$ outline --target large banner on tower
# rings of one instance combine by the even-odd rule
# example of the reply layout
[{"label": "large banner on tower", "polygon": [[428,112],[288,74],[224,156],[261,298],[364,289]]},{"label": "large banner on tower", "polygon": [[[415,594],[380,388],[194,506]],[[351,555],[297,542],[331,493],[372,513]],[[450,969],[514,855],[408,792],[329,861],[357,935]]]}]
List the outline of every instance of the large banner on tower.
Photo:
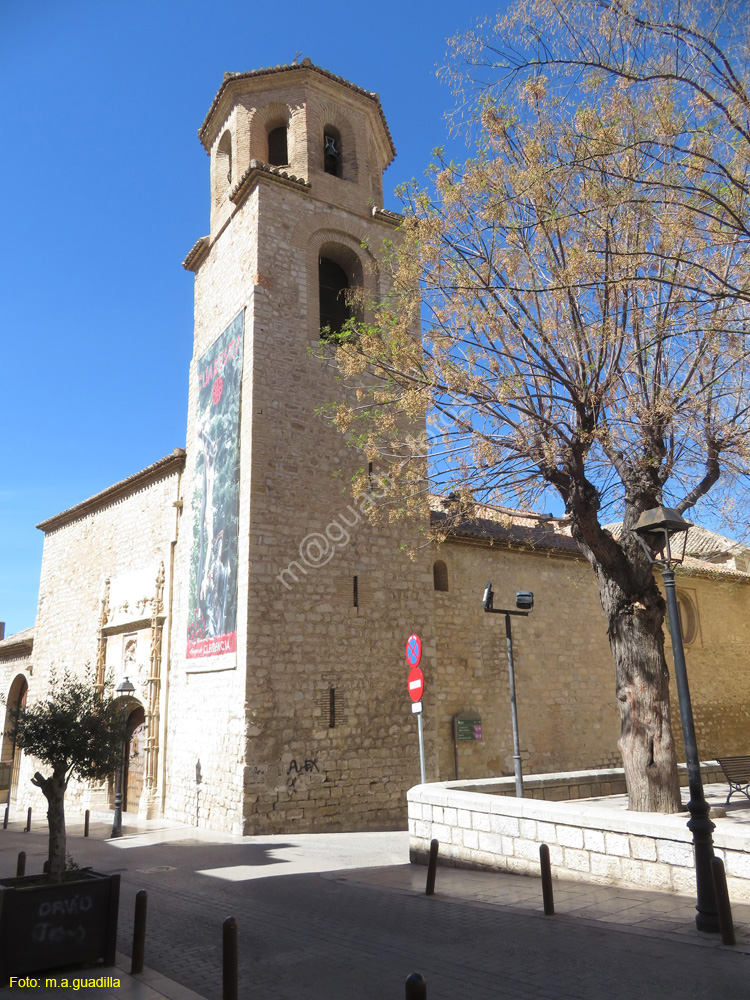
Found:
[{"label": "large banner on tower", "polygon": [[239,431],[244,313],[239,314],[200,359],[197,366],[197,401],[195,427],[192,509],[193,534],[190,567],[190,605],[187,634],[188,669],[221,669],[236,666],[237,581],[239,502]]}]

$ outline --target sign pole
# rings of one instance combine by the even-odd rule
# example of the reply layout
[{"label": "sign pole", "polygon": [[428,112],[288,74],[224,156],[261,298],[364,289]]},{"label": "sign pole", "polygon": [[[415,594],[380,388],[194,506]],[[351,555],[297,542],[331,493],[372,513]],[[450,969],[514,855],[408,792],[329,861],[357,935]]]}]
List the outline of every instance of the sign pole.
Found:
[{"label": "sign pole", "polygon": [[421,700],[424,689],[424,676],[419,666],[422,654],[422,643],[420,637],[416,634],[411,634],[408,639],[406,645],[406,660],[411,669],[407,681],[407,689],[412,702],[412,713],[417,714],[418,728],[421,784],[426,784],[422,711],[422,704]]},{"label": "sign pole", "polygon": [[454,715],[452,720],[454,752],[455,776],[455,780],[459,780],[459,770],[458,747],[458,719],[457,715]]},{"label": "sign pole", "polygon": [[426,784],[425,769],[424,744],[423,732],[422,712],[420,711],[417,715],[418,727],[419,747],[420,763],[421,783]]}]

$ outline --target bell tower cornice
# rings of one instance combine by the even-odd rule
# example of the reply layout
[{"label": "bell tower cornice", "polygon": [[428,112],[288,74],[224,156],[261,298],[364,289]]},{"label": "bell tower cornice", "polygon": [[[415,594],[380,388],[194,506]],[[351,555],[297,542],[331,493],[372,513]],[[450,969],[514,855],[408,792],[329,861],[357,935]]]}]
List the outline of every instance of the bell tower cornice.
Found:
[{"label": "bell tower cornice", "polygon": [[[339,210],[390,225],[395,222],[383,205],[383,173],[395,156],[394,144],[377,94],[365,90],[303,59],[300,63],[226,75],[198,135],[210,156],[210,245],[214,244],[258,185],[284,188],[320,203],[322,211]],[[185,264],[191,269],[200,265],[205,247],[200,246]]]},{"label": "bell tower cornice", "polygon": [[237,73],[225,73],[223,81],[215,96],[204,121],[198,132],[198,137],[209,154],[217,134],[230,111],[241,86],[249,83],[251,87],[256,81],[265,82],[264,78],[274,75],[282,74],[293,75],[302,79],[318,76],[365,99],[370,103],[379,121],[388,152],[388,157],[382,167],[388,166],[396,156],[396,149],[377,93],[368,91],[327,70],[315,65],[307,57],[297,63]]}]

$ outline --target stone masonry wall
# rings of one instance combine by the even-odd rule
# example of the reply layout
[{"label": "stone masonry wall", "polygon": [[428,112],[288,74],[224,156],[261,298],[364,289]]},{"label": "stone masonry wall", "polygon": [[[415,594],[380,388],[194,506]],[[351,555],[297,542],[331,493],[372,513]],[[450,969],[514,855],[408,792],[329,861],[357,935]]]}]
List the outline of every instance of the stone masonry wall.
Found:
[{"label": "stone masonry wall", "polygon": [[[414,525],[368,525],[348,489],[352,476],[368,464],[317,411],[342,393],[330,367],[314,355],[333,353],[319,345],[317,262],[321,246],[342,246],[361,257],[365,284],[377,280],[360,245],[368,238],[373,250],[391,231],[356,214],[269,185],[260,192],[259,271],[269,279],[258,293],[254,335],[255,415],[251,504],[251,565],[248,630],[254,639],[248,651],[248,778],[246,818],[248,830],[393,828],[405,823],[405,790],[419,778],[415,721],[406,694],[405,641],[413,630],[426,636],[425,668],[429,674],[433,656],[430,558],[423,552],[412,562],[404,550],[415,538]],[[296,580],[279,578],[293,562]],[[346,190],[347,181],[326,176],[325,180]],[[335,701],[335,720],[330,715],[331,690]],[[354,576],[357,580],[357,607],[354,603]]]},{"label": "stone masonry wall", "polygon": [[[87,666],[95,670],[98,655],[103,600],[109,579],[112,599],[108,620],[113,632],[106,642],[122,651],[122,633],[142,631],[138,623],[150,617],[160,565],[169,574],[176,515],[174,504],[179,496],[180,473],[174,470],[135,487],[125,495],[81,513],[66,524],[48,529],[45,534],[36,625],[27,705],[45,696],[52,671],[68,670],[83,675]],[[35,768],[24,754],[19,781],[18,806],[47,811],[41,791],[28,781]],[[65,801],[73,810],[92,800],[92,789],[71,782]],[[147,673],[130,677],[136,687],[135,699],[148,711]],[[122,679],[123,667],[121,656],[115,664],[110,647],[108,659],[110,681],[115,685]],[[95,804],[106,803],[106,787],[97,798]],[[170,628],[167,607],[164,636]]]},{"label": "stone masonry wall", "polygon": [[448,566],[449,591],[434,591],[435,621],[437,640],[437,693],[434,701],[439,737],[439,772],[427,780],[455,779],[452,716],[463,711],[475,711],[482,719],[482,741],[458,741],[459,778],[487,777],[513,774],[513,748],[504,615],[484,613],[481,600],[486,581],[493,580],[496,608],[515,608],[516,590],[532,590],[536,601],[530,616],[511,618],[521,754],[524,773],[538,773],[585,767],[617,766],[622,762],[617,748],[619,717],[614,689],[614,672],[605,623],[590,566],[583,559],[448,541],[433,553]]},{"label": "stone masonry wall", "polygon": [[[408,792],[409,814],[411,860],[425,862],[432,838],[439,839],[441,862],[458,866],[539,875],[539,844],[548,844],[553,877],[566,880],[692,894],[696,893],[692,835],[685,824],[685,816],[630,813],[593,803],[512,798],[462,790],[444,784],[416,787]],[[750,838],[729,820],[717,818],[713,835],[715,854],[725,863],[730,899],[750,902]]]},{"label": "stone masonry wall", "polygon": [[[697,616],[697,633],[695,639],[685,645],[685,654],[699,754],[702,760],[750,753],[750,613],[750,578],[725,576],[717,573],[715,578],[680,573],[676,577],[677,596],[684,592],[690,599]],[[682,735],[669,632],[665,628],[667,661],[670,668],[670,696],[673,730],[679,760],[684,759]]]},{"label": "stone masonry wall", "polygon": [[[496,607],[514,607],[516,590],[533,590],[536,604],[528,618],[512,618],[519,728],[524,774],[621,765],[618,748],[619,718],[614,687],[614,668],[593,574],[587,562],[579,558],[448,541],[433,553],[448,565],[449,592],[434,591],[438,686],[439,780],[455,778],[452,726],[453,713],[475,710],[483,720],[483,742],[459,741],[459,778],[474,778],[513,774],[511,723],[504,616],[485,614],[481,606],[481,595],[487,580],[493,580]],[[706,578],[682,571],[677,579],[677,592],[689,595],[698,617],[697,635],[685,648],[699,751],[703,760],[750,752],[750,660],[746,652],[750,646],[750,578],[741,576]],[[679,761],[684,759],[671,645],[667,639],[672,723]]]},{"label": "stone masonry wall", "polygon": [[[249,508],[251,458],[253,443],[253,338],[255,299],[260,288],[257,265],[257,189],[218,238],[196,276],[194,345],[189,377],[184,502],[175,561],[174,631],[172,636],[168,726],[168,747],[165,816],[184,823],[235,833],[243,833],[243,794],[245,767],[245,730],[246,692],[244,664],[248,642],[247,623]],[[189,617],[190,560],[193,542],[193,497],[197,447],[198,360],[242,310],[244,314],[243,361],[239,435],[240,489],[238,566],[232,567],[238,587],[237,652],[235,669],[213,671],[209,662],[201,664],[202,670],[194,673],[195,662],[186,659],[187,630]]]}]

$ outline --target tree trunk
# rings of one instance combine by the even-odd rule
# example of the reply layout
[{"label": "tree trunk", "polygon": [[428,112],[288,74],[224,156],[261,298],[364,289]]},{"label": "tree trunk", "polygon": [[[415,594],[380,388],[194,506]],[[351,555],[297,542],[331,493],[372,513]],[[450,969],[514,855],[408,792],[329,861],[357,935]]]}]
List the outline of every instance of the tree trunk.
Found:
[{"label": "tree trunk", "polygon": [[661,622],[655,626],[653,612],[649,612],[646,602],[649,595],[643,595],[645,600],[633,602],[632,608],[609,614],[609,640],[615,664],[616,691],[620,713],[621,732],[618,744],[623,758],[630,810],[671,813],[682,809],[674,743],[672,736],[668,687],[669,675],[665,657]]},{"label": "tree trunk", "polygon": [[572,532],[581,550],[594,568],[601,604],[608,621],[608,635],[615,666],[616,692],[620,714],[621,730],[618,745],[622,755],[630,810],[673,813],[682,809],[675,749],[671,728],[669,694],[669,674],[665,657],[663,628],[665,603],[655,582],[652,566],[628,529],[638,517],[638,512],[627,508],[620,542],[596,523],[593,503],[581,504],[579,520],[573,522]]},{"label": "tree trunk", "polygon": [[61,883],[66,865],[66,834],[64,808],[64,797],[66,789],[65,771],[59,774],[56,770],[50,778],[44,778],[38,771],[31,782],[40,787],[48,802],[48,809],[47,813],[49,833],[48,848],[49,874],[51,881]]}]

